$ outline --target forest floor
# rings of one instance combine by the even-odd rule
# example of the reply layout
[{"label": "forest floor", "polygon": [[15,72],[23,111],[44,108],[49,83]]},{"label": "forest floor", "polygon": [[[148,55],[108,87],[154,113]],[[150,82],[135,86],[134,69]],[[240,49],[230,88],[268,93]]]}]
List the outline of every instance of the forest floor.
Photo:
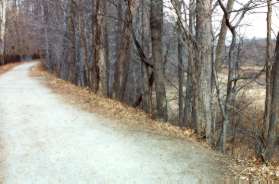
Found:
[{"label": "forest floor", "polygon": [[1,163],[1,171],[3,183],[29,183],[142,183],[232,183],[236,180],[242,183],[248,183],[248,176],[244,175],[247,171],[252,172],[251,168],[236,167],[234,161],[213,151],[207,146],[198,142],[191,130],[182,130],[171,125],[154,121],[146,114],[115,101],[103,98],[93,94],[87,89],[80,88],[58,79],[53,75],[49,74],[34,62],[18,66],[0,77],[0,109],[2,113],[0,117]]}]

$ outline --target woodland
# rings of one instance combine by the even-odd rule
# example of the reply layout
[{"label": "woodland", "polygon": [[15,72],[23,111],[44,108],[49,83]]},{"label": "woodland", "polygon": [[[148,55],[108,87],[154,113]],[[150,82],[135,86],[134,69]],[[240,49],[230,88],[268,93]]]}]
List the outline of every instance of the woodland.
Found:
[{"label": "woodland", "polygon": [[[163,123],[168,122],[176,126],[194,130],[197,136],[206,142],[214,149],[226,154],[236,156],[242,154],[246,156],[254,156],[263,162],[279,161],[279,35],[276,42],[278,27],[273,26],[273,20],[279,19],[275,13],[278,9],[276,1],[266,0],[84,0],[0,0],[0,64],[5,64],[22,60],[40,59],[49,72],[56,74],[59,78],[89,89],[100,96],[113,99],[142,110]],[[243,31],[248,26],[245,21],[247,17],[257,13],[266,18],[264,39],[247,38]]]}]

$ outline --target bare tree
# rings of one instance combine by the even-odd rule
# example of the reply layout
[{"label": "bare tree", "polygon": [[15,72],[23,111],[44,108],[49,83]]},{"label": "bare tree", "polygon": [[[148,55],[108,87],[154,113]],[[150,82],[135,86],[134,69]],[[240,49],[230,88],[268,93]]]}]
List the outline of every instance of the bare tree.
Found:
[{"label": "bare tree", "polygon": [[[228,28],[226,22],[226,17],[223,17],[221,25],[221,27],[219,35],[218,42],[216,47],[215,58],[216,56],[215,63],[217,70],[219,70],[222,64],[224,54],[225,42]],[[231,9],[232,11],[233,7],[235,0],[228,0],[226,10],[227,8],[228,15],[227,15],[229,19],[231,15]]]},{"label": "bare tree", "polygon": [[266,90],[265,109],[264,121],[265,127],[265,137],[267,137],[269,128],[270,107],[271,97],[271,73],[272,57],[272,53],[271,55],[272,49],[272,40],[271,36],[272,28],[272,2],[271,0],[267,0],[267,29],[266,48],[266,61],[265,65],[266,71]]},{"label": "bare tree", "polygon": [[6,20],[7,4],[7,0],[1,0],[0,2],[1,10],[1,14],[0,21],[1,19],[0,26],[1,26],[0,29],[0,63],[3,64],[4,64],[5,60],[4,62],[5,48],[5,38],[6,24]]},{"label": "bare tree", "polygon": [[156,96],[157,114],[157,118],[161,118],[165,121],[167,121],[168,117],[167,104],[166,96],[166,92],[164,78],[164,66],[162,54],[162,37],[163,15],[163,1],[161,0],[151,0],[151,7],[150,26],[151,30],[152,50],[152,54],[154,66],[154,72],[155,86]]},{"label": "bare tree", "polygon": [[211,103],[212,97],[211,90],[212,86],[211,85],[212,67],[211,52],[212,52],[211,47],[211,0],[196,0],[196,26],[197,24],[196,31],[196,36],[198,48],[199,50],[198,57],[196,57],[197,70],[195,76],[195,80],[197,80],[198,87],[197,92],[198,94],[196,99],[197,125],[197,129],[200,135],[205,128],[206,132],[207,141],[211,144],[212,128],[212,124]]},{"label": "bare tree", "polygon": [[[230,19],[230,14],[229,12],[224,5],[221,0],[217,0],[224,14],[224,20],[226,24],[226,25],[230,31],[232,36],[232,40],[230,46],[228,56],[228,75],[226,91],[226,96],[224,102],[221,102],[221,98],[219,96],[219,105],[222,113],[223,119],[222,137],[221,135],[222,142],[221,148],[224,153],[225,153],[227,148],[227,139],[230,132],[231,131],[229,131],[232,125],[232,115],[235,110],[235,106],[237,93],[238,92],[237,87],[237,83],[239,79],[239,65],[237,55],[237,32],[236,30],[239,25],[243,19],[245,15],[249,9],[249,5],[250,5],[252,1],[247,2],[241,10],[240,12],[241,12],[234,26]],[[215,71],[215,78],[217,74]],[[216,90],[219,91],[219,89]]]},{"label": "bare tree", "polygon": [[120,48],[119,49],[117,59],[115,76],[114,87],[115,97],[120,100],[123,100],[124,98],[127,83],[127,79],[129,70],[130,62],[129,62],[131,55],[132,33],[133,15],[132,8],[133,4],[132,0],[128,0],[126,6],[126,13],[124,19],[123,26],[121,30]]},{"label": "bare tree", "polygon": [[277,37],[277,42],[275,52],[275,60],[273,66],[272,64],[271,79],[271,95],[270,108],[269,106],[270,111],[269,122],[269,126],[267,140],[267,146],[266,151],[264,155],[266,160],[270,160],[271,159],[276,148],[276,146],[275,145],[278,137],[279,123],[279,33]]},{"label": "bare tree", "polygon": [[107,96],[108,92],[107,85],[108,76],[107,75],[107,63],[106,58],[108,57],[104,56],[107,54],[105,44],[106,37],[105,28],[106,24],[105,20],[105,16],[106,2],[101,0],[97,0],[95,8],[96,8],[95,21],[96,21],[95,30],[95,38],[94,57],[96,69],[96,76],[97,74],[96,81],[97,85],[96,86],[95,92],[100,91],[103,96]]}]

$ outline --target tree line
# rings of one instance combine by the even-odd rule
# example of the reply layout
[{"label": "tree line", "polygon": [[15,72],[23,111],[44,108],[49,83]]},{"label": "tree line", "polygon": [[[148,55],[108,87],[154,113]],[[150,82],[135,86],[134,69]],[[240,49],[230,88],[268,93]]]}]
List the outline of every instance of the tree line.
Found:
[{"label": "tree line", "polygon": [[[242,112],[238,109],[241,103],[240,94],[246,91],[249,84],[253,83],[261,76],[265,76],[266,97],[264,110],[259,118],[250,123],[244,134],[251,137],[257,155],[266,161],[271,160],[278,151],[279,79],[279,42],[273,52],[274,41],[272,37],[272,10],[276,3],[271,0],[260,1],[256,0],[248,0],[242,3],[232,0],[223,1],[219,0],[107,0],[1,0],[1,26],[0,30],[1,50],[1,58],[10,53],[23,55],[34,54],[44,58],[43,62],[49,71],[56,73],[59,77],[80,86],[87,87],[95,93],[106,97],[115,99],[141,109],[163,122],[169,121],[178,126],[194,129],[199,136],[204,139],[213,147],[225,153],[230,153],[232,149],[232,142],[239,133],[238,126],[243,128],[245,123]],[[258,8],[265,8],[267,21],[267,33],[265,59],[262,70],[252,76],[242,76],[241,67],[246,64],[241,61],[241,52],[244,40],[239,31],[243,26],[243,19]],[[212,20],[219,15],[217,29]],[[3,57],[0,62],[5,63]]]}]

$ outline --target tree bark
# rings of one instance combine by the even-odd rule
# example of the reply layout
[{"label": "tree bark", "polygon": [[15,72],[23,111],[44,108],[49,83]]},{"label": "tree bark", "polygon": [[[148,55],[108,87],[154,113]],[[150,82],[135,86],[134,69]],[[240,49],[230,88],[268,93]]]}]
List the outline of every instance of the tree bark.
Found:
[{"label": "tree bark", "polygon": [[0,27],[1,25],[0,30],[0,64],[4,64],[5,62],[5,56],[4,58],[5,52],[5,39],[6,23],[6,18],[7,4],[7,0],[2,0],[0,4],[1,6],[1,22]]},{"label": "tree bark", "polygon": [[[183,91],[184,85],[184,71],[183,52],[184,47],[183,49],[182,34],[181,25],[179,24],[179,20],[177,20],[176,28],[177,40],[177,46],[178,64],[178,108],[179,106],[178,113],[178,118],[179,124],[182,128],[184,125],[184,89]],[[175,8],[180,12],[177,13],[181,14],[178,16],[182,17],[182,3],[185,3],[179,0],[174,4],[178,7]]]},{"label": "tree bark", "polygon": [[164,66],[162,54],[162,40],[163,12],[163,1],[161,0],[151,0],[151,7],[150,26],[151,30],[152,50],[152,55],[154,66],[154,71],[155,87],[156,95],[157,117],[162,120],[166,121],[168,120],[167,103],[166,96],[166,92],[164,80]]},{"label": "tree bark", "polygon": [[264,135],[266,139],[268,135],[269,125],[270,111],[271,111],[270,107],[271,97],[271,69],[272,61],[271,63],[272,57],[271,51],[272,49],[271,31],[272,27],[272,4],[271,6],[272,1],[271,0],[267,0],[267,29],[266,48],[266,71],[266,92],[265,107],[264,122],[265,126],[265,130]]},{"label": "tree bark", "polygon": [[[141,0],[142,7],[141,18],[142,23],[141,42],[141,47],[139,48],[142,52],[141,56],[142,60],[148,60],[149,64],[151,62],[149,58],[148,58],[150,51],[150,29],[148,25],[150,25],[149,7],[150,1],[151,0]],[[142,96],[143,110],[148,113],[152,113],[152,104],[153,78],[153,68],[147,65],[143,62],[141,62],[142,68],[142,82],[143,94]]]},{"label": "tree bark", "polygon": [[211,90],[212,65],[211,54],[212,51],[211,46],[211,0],[197,0],[196,5],[196,20],[197,24],[196,29],[196,37],[199,51],[196,63],[197,65],[198,72],[195,72],[195,77],[198,83],[197,91],[198,95],[196,106],[197,118],[197,130],[200,135],[202,135],[205,128],[206,134],[207,143],[211,143],[212,126],[211,103],[211,97],[212,99]]},{"label": "tree bark", "polygon": [[96,3],[95,28],[95,39],[94,55],[95,77],[95,82],[96,84],[94,90],[95,92],[99,92],[100,89],[100,94],[104,96],[107,96],[108,92],[107,83],[107,64],[106,57],[105,38],[105,27],[106,25],[104,12],[106,7],[106,2],[102,0],[97,0]]},{"label": "tree bark", "polygon": [[119,100],[123,100],[124,98],[126,88],[127,84],[127,80],[129,71],[129,66],[131,53],[130,52],[132,40],[132,28],[133,24],[132,5],[132,0],[128,0],[127,3],[127,12],[124,19],[124,24],[123,24],[121,37],[117,59],[115,72],[114,87],[115,97]]},{"label": "tree bark", "polygon": [[74,83],[76,82],[76,73],[75,62],[76,58],[75,37],[75,24],[74,20],[75,14],[74,5],[74,1],[70,0],[67,5],[66,16],[66,22],[64,39],[63,50],[64,50],[63,55],[64,56],[63,65],[60,76],[64,79],[70,81]]},{"label": "tree bark", "polygon": [[[226,24],[226,19],[225,15],[224,15],[222,20],[220,33],[219,34],[218,42],[216,47],[216,51],[215,66],[217,71],[220,70],[220,69],[222,65],[224,50],[225,46],[225,42],[228,29],[227,25]],[[232,10],[235,0],[228,0],[226,9],[229,13],[228,12],[228,17],[229,19],[231,14],[230,11]]]},{"label": "tree bark", "polygon": [[276,139],[277,141],[279,130],[279,33],[278,33],[276,46],[275,55],[275,60],[273,66],[272,64],[271,79],[271,97],[270,108],[269,126],[268,133],[267,146],[265,154],[265,159],[270,161],[272,157],[275,149]]},{"label": "tree bark", "polygon": [[[194,63],[194,59],[195,51],[194,51],[192,43],[189,41],[187,42],[188,46],[187,53],[188,58],[187,69],[186,91],[185,97],[184,114],[184,125],[193,129],[196,129],[196,113],[193,107],[195,107],[195,100],[196,96],[195,89],[193,85],[194,79],[193,80],[193,75],[195,70]],[[190,0],[189,5],[189,31],[193,36],[195,33],[194,23],[195,21],[195,2],[194,0]],[[184,7],[185,11],[187,10]]]}]

